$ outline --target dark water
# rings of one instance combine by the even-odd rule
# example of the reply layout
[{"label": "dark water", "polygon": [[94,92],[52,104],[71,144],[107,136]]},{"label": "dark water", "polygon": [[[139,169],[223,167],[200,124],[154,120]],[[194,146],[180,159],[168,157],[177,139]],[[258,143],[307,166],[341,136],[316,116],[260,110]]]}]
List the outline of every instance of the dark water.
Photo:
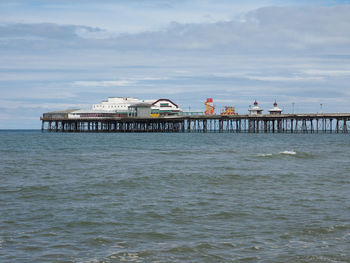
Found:
[{"label": "dark water", "polygon": [[0,262],[350,262],[350,135],[230,134],[66,134],[42,133],[35,131],[0,131]]}]

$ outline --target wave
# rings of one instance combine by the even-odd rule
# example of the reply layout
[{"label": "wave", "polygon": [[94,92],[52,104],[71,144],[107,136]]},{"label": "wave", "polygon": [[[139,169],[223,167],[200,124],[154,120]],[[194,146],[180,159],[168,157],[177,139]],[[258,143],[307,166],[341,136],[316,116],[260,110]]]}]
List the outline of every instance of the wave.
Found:
[{"label": "wave", "polygon": [[267,153],[265,154],[259,154],[256,156],[261,157],[270,157],[274,155],[271,153]]},{"label": "wave", "polygon": [[295,152],[297,151],[291,150],[284,150],[286,151],[282,151],[277,153],[262,153],[255,155],[258,157],[263,157],[268,158],[275,157],[283,155],[297,156],[296,155],[300,153]]},{"label": "wave", "polygon": [[278,154],[291,155],[296,155],[297,153],[296,152],[292,150],[293,151],[290,151],[286,150],[288,151],[283,151]]}]

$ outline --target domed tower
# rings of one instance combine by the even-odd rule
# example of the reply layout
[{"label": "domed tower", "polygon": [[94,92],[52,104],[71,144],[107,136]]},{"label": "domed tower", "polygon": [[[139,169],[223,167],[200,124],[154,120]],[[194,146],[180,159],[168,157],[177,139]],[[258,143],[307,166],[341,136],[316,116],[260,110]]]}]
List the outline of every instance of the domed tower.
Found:
[{"label": "domed tower", "polygon": [[255,99],[254,104],[254,106],[253,107],[249,109],[249,114],[252,115],[261,115],[263,110],[263,109],[258,106],[258,103]]},{"label": "domed tower", "polygon": [[273,105],[273,108],[269,110],[269,113],[275,115],[279,115],[281,114],[283,110],[279,108],[278,109],[278,105],[276,101],[275,101]]}]

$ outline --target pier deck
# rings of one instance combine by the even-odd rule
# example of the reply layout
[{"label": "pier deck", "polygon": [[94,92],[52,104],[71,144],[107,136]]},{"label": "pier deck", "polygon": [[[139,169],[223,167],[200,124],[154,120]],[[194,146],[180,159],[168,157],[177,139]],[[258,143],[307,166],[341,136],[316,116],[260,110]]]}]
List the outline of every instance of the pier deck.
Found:
[{"label": "pier deck", "polygon": [[42,125],[42,131],[55,132],[184,132],[223,132],[240,133],[242,132],[255,133],[347,133],[350,128],[350,113],[324,113],[322,114],[293,114],[271,115],[243,115],[225,116],[219,115],[207,116],[203,115],[193,116],[180,116],[153,118],[144,118],[128,117],[122,118],[118,117],[108,118],[81,118],[77,119],[46,117],[41,117]]}]

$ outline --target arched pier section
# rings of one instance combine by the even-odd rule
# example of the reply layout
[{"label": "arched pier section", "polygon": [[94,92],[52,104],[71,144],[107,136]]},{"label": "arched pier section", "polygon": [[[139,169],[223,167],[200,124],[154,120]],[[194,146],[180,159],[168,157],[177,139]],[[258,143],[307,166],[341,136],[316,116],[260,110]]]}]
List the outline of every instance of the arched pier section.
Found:
[{"label": "arched pier section", "polygon": [[223,132],[238,133],[244,132],[253,133],[347,133],[350,128],[350,113],[332,113],[328,114],[293,114],[271,115],[260,115],[256,116],[248,115],[223,116],[219,115],[207,116],[183,116],[156,118],[81,118],[77,119],[46,117],[41,117],[42,125],[42,131],[55,132],[174,132],[191,133],[195,132],[202,133],[212,132],[225,133]]}]

